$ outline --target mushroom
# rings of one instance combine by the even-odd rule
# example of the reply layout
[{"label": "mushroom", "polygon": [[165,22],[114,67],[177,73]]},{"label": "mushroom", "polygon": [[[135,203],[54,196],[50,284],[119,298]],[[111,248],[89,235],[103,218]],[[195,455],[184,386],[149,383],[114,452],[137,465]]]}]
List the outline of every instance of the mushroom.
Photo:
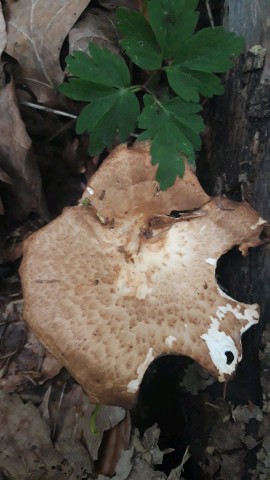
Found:
[{"label": "mushroom", "polygon": [[[221,382],[230,379],[242,357],[241,334],[259,320],[258,304],[248,305],[234,300],[224,293],[216,282],[215,269],[219,257],[237,244],[244,255],[249,248],[260,244],[259,236],[265,222],[248,204],[231,201],[225,198],[211,198],[204,192],[188,164],[183,179],[178,178],[173,186],[166,191],[161,191],[155,179],[156,169],[151,163],[148,143],[138,143],[131,147],[122,144],[112,152],[91,179],[80,205],[66,209],[62,215],[27,239],[20,271],[25,304],[24,317],[35,333],[53,355],[57,357],[88,393],[92,402],[129,408],[135,403],[145,370],[154,359],[163,354],[182,354],[190,357]],[[179,219],[169,216],[172,211],[179,211]]]}]

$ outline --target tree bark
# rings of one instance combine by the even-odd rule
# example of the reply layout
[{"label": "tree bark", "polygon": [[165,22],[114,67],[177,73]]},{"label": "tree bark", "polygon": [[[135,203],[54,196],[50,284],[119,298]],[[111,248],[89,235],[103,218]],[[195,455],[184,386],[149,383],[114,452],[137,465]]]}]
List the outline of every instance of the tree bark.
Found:
[{"label": "tree bark", "polygon": [[[236,200],[247,200],[270,223],[270,32],[270,0],[224,0],[224,24],[226,29],[244,37],[246,41],[246,50],[236,62],[235,68],[227,75],[225,94],[215,99],[212,105],[211,118],[205,150],[206,154],[204,165],[208,173],[206,181],[208,185],[208,191],[213,194],[224,194]],[[242,259],[235,251],[224,258],[218,271],[221,281],[233,297],[246,301],[259,303],[261,308],[260,327],[251,330],[245,337],[244,362],[240,367],[237,382],[243,384],[244,400],[258,401],[260,384],[258,362],[258,349],[262,332],[269,321],[270,305],[270,246],[263,246],[250,253],[249,257]],[[252,369],[252,376],[248,380]]]}]

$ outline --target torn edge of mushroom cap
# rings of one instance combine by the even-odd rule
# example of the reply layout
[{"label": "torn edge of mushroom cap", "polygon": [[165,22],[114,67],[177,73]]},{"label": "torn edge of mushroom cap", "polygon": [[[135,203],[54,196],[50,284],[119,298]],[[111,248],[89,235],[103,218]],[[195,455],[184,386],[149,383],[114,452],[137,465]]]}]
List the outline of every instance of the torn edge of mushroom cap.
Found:
[{"label": "torn edge of mushroom cap", "polygon": [[129,148],[126,144],[121,144],[114,149],[91,178],[82,199],[87,198],[100,216],[109,222],[113,219],[119,220],[123,217],[135,215],[139,217],[140,213],[144,219],[157,214],[168,214],[174,210],[186,211],[199,208],[210,200],[209,196],[205,193],[190,166],[186,162],[184,178],[177,177],[173,186],[164,191],[160,190],[156,177],[157,166],[151,165],[150,142],[137,142]]},{"label": "torn edge of mushroom cap", "polygon": [[233,314],[236,322],[240,320],[246,322],[239,330],[239,343],[241,340],[242,334],[252,326],[257,324],[259,320],[259,304],[254,304],[246,305],[242,314],[240,304],[221,289],[219,285],[217,285],[217,290],[220,296],[230,301],[226,305],[220,306],[217,308],[215,317],[211,316],[211,324],[207,332],[200,336],[206,342],[209,352],[210,357],[218,372],[217,379],[221,382],[225,381],[232,376],[235,371],[237,365],[242,359],[242,353],[239,352],[232,337],[220,329],[220,325],[221,321],[229,311]]}]

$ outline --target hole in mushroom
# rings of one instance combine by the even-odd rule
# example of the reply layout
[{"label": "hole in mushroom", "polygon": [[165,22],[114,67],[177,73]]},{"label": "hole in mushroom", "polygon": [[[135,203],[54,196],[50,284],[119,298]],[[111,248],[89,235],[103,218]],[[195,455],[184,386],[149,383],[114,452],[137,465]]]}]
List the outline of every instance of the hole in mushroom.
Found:
[{"label": "hole in mushroom", "polygon": [[231,365],[234,360],[234,356],[232,352],[231,351],[227,351],[226,350],[225,355],[227,358],[226,363],[228,364],[226,365]]},{"label": "hole in mushroom", "polygon": [[[254,303],[258,300],[258,296],[255,290],[256,286],[256,277],[253,278],[251,283],[249,276],[251,271],[250,266],[257,254],[256,250],[250,249],[248,256],[243,256],[238,247],[236,246],[220,257],[217,263],[216,272],[216,279],[222,291],[239,302]],[[253,286],[251,290],[251,285]]]}]

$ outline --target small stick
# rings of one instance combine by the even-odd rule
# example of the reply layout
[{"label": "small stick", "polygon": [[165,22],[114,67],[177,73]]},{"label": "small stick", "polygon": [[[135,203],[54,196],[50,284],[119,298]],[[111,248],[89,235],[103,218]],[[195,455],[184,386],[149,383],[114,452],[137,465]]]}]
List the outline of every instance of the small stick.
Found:
[{"label": "small stick", "polygon": [[73,119],[77,119],[78,116],[70,113],[59,110],[54,109],[33,103],[31,102],[21,100],[19,103],[26,106],[36,109],[62,116],[68,117]]},{"label": "small stick", "polygon": [[215,25],[211,9],[210,4],[210,0],[205,0],[207,11],[211,27],[212,28],[216,27],[215,26]]}]

